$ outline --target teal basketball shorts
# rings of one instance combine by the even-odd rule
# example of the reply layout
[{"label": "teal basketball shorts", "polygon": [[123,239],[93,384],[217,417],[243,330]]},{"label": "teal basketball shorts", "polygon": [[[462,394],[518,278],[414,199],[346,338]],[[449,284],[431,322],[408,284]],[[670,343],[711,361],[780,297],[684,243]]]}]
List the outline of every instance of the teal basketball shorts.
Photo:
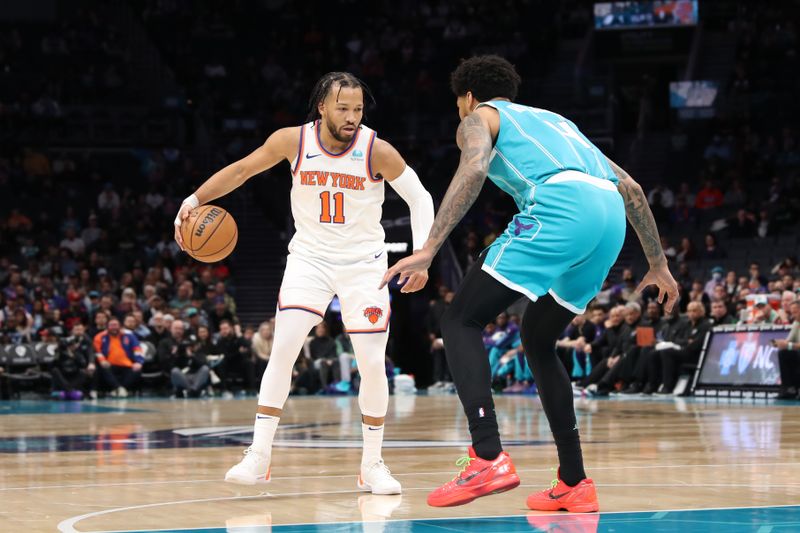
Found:
[{"label": "teal basketball shorts", "polygon": [[575,171],[564,171],[552,177],[532,191],[529,206],[515,216],[503,234],[488,248],[482,269],[505,286],[522,294],[534,301],[548,293],[561,305],[575,313],[583,313],[591,299],[595,297],[616,260],[624,242],[626,225],[624,201],[613,182]]}]

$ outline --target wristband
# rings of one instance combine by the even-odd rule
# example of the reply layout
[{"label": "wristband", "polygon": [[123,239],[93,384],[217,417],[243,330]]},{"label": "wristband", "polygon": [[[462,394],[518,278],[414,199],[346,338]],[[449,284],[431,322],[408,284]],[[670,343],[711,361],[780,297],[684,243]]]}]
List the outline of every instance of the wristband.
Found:
[{"label": "wristband", "polygon": [[199,201],[196,195],[194,194],[193,194],[183,200],[182,204],[189,204],[192,208],[193,209],[198,207],[199,205]]},{"label": "wristband", "polygon": [[[196,195],[193,194],[183,200],[181,204],[181,208],[185,204],[190,206],[193,210],[199,206],[199,201]],[[182,221],[180,218],[180,208],[179,212],[174,221],[174,226],[181,226]]]}]

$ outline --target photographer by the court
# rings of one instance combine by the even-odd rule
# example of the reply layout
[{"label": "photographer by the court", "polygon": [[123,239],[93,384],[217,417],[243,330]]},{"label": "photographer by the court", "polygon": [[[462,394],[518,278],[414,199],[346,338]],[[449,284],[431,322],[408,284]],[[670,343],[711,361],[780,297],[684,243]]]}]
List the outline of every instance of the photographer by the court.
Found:
[{"label": "photographer by the court", "polygon": [[95,370],[95,366],[92,362],[92,346],[91,341],[85,332],[85,326],[79,322],[73,326],[70,336],[59,341],[58,356],[51,369],[52,395],[58,399],[81,400]]},{"label": "photographer by the court", "polygon": [[204,352],[196,350],[197,342],[195,338],[186,334],[184,321],[176,320],[170,325],[170,336],[160,342],[157,350],[159,361],[163,370],[168,373],[176,396],[185,396],[195,397],[200,396],[208,384],[209,378],[209,369],[206,364]]},{"label": "photographer by the court", "polygon": [[800,398],[800,300],[796,300],[790,305],[790,310],[793,321],[788,337],[785,339],[780,339],[773,341],[773,345],[780,349],[778,353],[780,369],[781,381],[782,385],[777,399],[789,399]]}]

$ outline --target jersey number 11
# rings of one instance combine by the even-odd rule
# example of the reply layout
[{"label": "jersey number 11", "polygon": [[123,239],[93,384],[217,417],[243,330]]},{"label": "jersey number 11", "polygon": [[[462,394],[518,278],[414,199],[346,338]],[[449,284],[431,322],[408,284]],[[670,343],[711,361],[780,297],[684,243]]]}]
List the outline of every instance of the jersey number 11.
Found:
[{"label": "jersey number 11", "polygon": [[344,193],[338,192],[333,194],[334,205],[333,212],[333,217],[331,217],[331,195],[330,191],[324,191],[320,193],[321,205],[320,223],[324,223],[345,224],[344,205]]}]

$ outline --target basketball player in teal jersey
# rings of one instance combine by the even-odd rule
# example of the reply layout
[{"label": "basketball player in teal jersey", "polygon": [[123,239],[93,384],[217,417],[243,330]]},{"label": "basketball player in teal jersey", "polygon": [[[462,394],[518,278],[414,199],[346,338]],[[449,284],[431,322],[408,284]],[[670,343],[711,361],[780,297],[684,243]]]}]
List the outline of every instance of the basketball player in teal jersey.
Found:
[{"label": "basketball player in teal jersey", "polygon": [[626,215],[639,237],[650,267],[638,290],[652,284],[658,285],[660,303],[667,297],[666,307],[669,312],[677,301],[678,290],[661,247],[657,228],[641,187],[627,173],[604,156],[571,121],[555,113],[514,103],[520,79],[511,63],[493,55],[474,57],[461,63],[450,78],[461,119],[456,138],[462,153],[458,168],[438,212],[429,237],[422,249],[390,268],[384,277],[384,284],[399,274],[401,283],[415,273],[425,271],[448,235],[473,204],[487,176],[515,200],[519,210],[501,236],[484,252],[465,277],[442,322],[443,339],[452,376],[468,420],[472,441],[468,456],[456,463],[464,467],[456,478],[430,493],[428,503],[433,506],[461,505],[482,496],[515,488],[521,483],[509,456],[502,450],[490,387],[490,369],[480,333],[487,323],[523,295],[530,299],[521,326],[521,338],[558,451],[560,469],[551,489],[529,495],[527,502],[530,509],[548,511],[595,512],[599,507],[594,484],[585,474],[569,376],[555,353],[555,341],[576,314],[583,313],[589,301],[596,295],[623,246]]}]

